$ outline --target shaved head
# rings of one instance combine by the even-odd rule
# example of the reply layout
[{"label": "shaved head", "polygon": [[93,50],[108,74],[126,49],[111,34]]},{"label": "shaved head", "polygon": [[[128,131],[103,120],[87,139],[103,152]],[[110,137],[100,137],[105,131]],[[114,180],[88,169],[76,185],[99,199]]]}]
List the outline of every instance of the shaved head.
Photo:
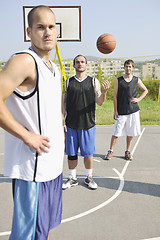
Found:
[{"label": "shaved head", "polygon": [[29,12],[28,17],[28,25],[31,29],[32,27],[32,26],[34,18],[35,13],[37,13],[37,10],[43,9],[41,10],[47,10],[52,13],[53,13],[54,17],[55,17],[55,16],[52,10],[47,6],[43,5],[40,5],[35,7]]}]

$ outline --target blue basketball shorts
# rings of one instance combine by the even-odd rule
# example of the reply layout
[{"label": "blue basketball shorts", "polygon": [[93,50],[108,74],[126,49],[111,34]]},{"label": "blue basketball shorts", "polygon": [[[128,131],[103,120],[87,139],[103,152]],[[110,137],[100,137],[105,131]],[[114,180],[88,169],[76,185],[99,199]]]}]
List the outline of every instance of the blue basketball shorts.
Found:
[{"label": "blue basketball shorts", "polygon": [[67,126],[67,131],[65,134],[65,153],[70,156],[74,156],[78,154],[78,150],[80,147],[80,150],[81,156],[86,157],[92,157],[95,152],[95,126],[91,128],[86,130],[82,129],[72,129],[68,127]]},{"label": "blue basketball shorts", "polygon": [[18,179],[15,179],[14,184],[14,208],[11,234],[9,240],[47,240],[49,230],[55,227],[61,223],[62,209],[62,185],[63,177],[61,173],[57,178],[50,181],[44,182],[38,182],[26,181]]}]

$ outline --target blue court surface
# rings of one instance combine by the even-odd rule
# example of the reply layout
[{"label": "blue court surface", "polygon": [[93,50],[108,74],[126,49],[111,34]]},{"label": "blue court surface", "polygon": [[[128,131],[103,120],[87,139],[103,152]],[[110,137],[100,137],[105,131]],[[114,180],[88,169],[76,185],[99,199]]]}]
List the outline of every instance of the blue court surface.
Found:
[{"label": "blue court surface", "polygon": [[[86,239],[93,240],[160,240],[160,126],[141,126],[141,135],[134,138],[131,151],[133,155],[133,161],[126,161],[124,157],[125,148],[125,137],[120,137],[116,145],[112,159],[105,162],[104,157],[109,147],[113,126],[96,126],[96,151],[94,155],[94,179],[99,186],[97,190],[89,190],[84,183],[85,173],[83,162],[83,158],[79,156],[79,163],[77,171],[79,185],[63,191],[63,217],[61,225],[51,231],[50,236],[50,240],[82,240]],[[13,204],[12,197],[11,181],[7,178],[3,178],[3,131],[0,129],[0,240],[8,240],[11,228]],[[64,182],[68,175],[67,159],[65,155],[64,164]]]}]

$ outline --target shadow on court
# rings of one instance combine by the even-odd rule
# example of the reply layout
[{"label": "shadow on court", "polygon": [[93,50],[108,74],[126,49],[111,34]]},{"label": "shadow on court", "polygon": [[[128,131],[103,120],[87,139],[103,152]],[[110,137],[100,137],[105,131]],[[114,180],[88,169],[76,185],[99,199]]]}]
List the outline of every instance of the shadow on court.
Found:
[{"label": "shadow on court", "polygon": [[[142,194],[150,196],[159,197],[160,197],[160,185],[156,184],[147,183],[132,181],[127,181],[126,179],[122,192],[126,192],[134,194]],[[117,185],[119,184],[119,180],[115,179],[105,179],[107,180],[101,179],[99,178],[97,182],[98,186],[101,187],[114,190],[117,190]]]}]

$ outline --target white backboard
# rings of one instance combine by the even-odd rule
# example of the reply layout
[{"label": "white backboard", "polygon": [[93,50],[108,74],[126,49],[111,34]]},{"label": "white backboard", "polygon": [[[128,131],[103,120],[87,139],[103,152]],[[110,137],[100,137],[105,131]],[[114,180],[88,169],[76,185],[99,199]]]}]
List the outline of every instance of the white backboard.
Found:
[{"label": "white backboard", "polygon": [[[58,34],[57,39],[60,42],[65,42],[70,41],[68,42],[77,41],[81,41],[81,6],[49,6],[50,8],[54,13],[56,17],[56,22]],[[24,32],[24,41],[26,42],[30,41],[30,39],[27,35],[26,28],[27,30],[28,24],[27,17],[30,10],[35,6],[23,6],[23,12]]]}]

